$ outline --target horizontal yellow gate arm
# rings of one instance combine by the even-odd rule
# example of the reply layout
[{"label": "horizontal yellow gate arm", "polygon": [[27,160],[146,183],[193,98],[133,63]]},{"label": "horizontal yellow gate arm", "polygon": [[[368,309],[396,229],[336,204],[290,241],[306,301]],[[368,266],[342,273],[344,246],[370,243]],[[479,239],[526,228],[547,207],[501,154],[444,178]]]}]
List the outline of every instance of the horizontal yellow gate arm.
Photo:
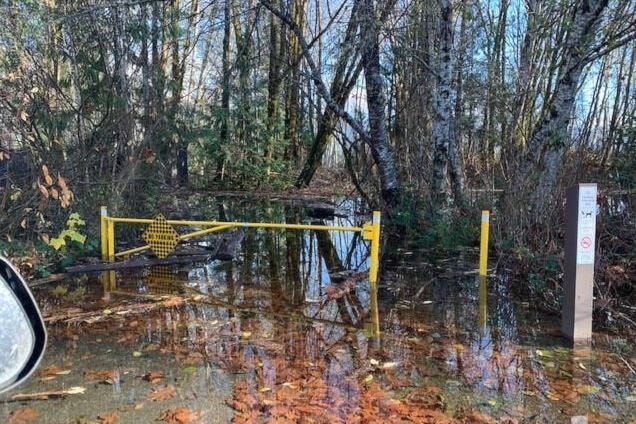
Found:
[{"label": "horizontal yellow gate arm", "polygon": [[[199,236],[227,229],[234,227],[230,225],[219,225],[217,226],[185,234],[179,236],[178,239],[180,241]],[[148,244],[143,246],[142,246],[116,253],[114,257],[124,257],[150,249],[151,246]]]},{"label": "horizontal yellow gate arm", "polygon": [[[167,224],[178,226],[187,226],[210,227],[177,236],[179,241],[231,228],[294,229],[299,230],[334,231],[361,232],[364,239],[371,241],[369,280],[372,284],[377,282],[379,254],[380,220],[380,211],[374,211],[372,222],[365,224],[361,227],[351,226],[333,226],[313,224],[262,223],[211,221],[175,220],[161,219]],[[151,248],[150,244],[115,253],[114,240],[114,223],[139,224],[153,224],[156,219],[110,217],[107,213],[107,208],[103,206],[100,213],[101,231],[101,250],[103,259],[112,261],[117,257],[128,256]]]}]

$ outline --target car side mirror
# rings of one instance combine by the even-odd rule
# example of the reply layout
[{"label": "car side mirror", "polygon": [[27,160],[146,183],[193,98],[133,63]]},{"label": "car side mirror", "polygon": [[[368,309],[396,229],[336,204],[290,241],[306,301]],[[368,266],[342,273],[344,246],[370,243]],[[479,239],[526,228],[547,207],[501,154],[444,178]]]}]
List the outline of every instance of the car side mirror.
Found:
[{"label": "car side mirror", "polygon": [[47,336],[43,320],[38,307],[26,283],[15,267],[12,266],[6,258],[0,256],[0,392],[8,390],[23,382],[35,369],[42,358],[45,348]]}]

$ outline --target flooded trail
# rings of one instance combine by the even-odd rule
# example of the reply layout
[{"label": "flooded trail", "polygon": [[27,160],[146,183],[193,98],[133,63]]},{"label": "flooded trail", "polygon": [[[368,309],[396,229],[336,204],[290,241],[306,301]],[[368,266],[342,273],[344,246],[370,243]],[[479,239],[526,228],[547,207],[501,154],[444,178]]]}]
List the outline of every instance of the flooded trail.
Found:
[{"label": "flooded trail", "polygon": [[[47,320],[50,338],[44,361],[35,377],[0,400],[0,421],[50,423],[141,423],[145,422],[328,423],[496,423],[628,423],[636,421],[636,358],[632,339],[596,333],[590,346],[572,350],[560,336],[558,317],[541,315],[524,302],[514,302],[507,291],[514,282],[498,277],[481,284],[472,272],[477,265],[477,252],[467,251],[450,262],[431,261],[426,252],[401,248],[384,258],[379,295],[371,290],[364,273],[368,267],[368,246],[356,234],[258,230],[245,233],[238,256],[232,261],[213,261],[202,264],[82,275],[35,291]],[[79,386],[83,392],[42,400],[10,401],[11,396],[65,390]],[[358,225],[350,218],[335,218],[336,225]],[[373,314],[373,302],[379,301],[379,314]]]}]

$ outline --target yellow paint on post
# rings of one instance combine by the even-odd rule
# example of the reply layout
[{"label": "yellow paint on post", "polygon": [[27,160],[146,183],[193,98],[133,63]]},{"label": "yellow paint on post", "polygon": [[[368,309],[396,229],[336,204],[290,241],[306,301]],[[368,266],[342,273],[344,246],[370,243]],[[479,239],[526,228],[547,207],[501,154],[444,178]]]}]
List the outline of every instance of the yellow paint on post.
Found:
[{"label": "yellow paint on post", "polygon": [[101,254],[102,260],[106,260],[108,255],[108,248],[107,225],[106,221],[107,217],[107,206],[101,206],[100,215],[100,222]]},{"label": "yellow paint on post", "polygon": [[482,329],[486,329],[487,319],[487,280],[485,276],[479,276],[479,312],[478,317],[479,325]]},{"label": "yellow paint on post", "polygon": [[107,218],[107,261],[113,262],[115,258],[115,233],[114,224],[115,224],[113,220]]},{"label": "yellow paint on post", "polygon": [[370,262],[369,277],[369,282],[373,284],[377,283],[377,278],[379,263],[380,232],[381,212],[375,210],[373,213],[370,254],[371,254]]},{"label": "yellow paint on post", "polygon": [[490,212],[487,210],[483,210],[481,218],[481,236],[480,251],[480,255],[479,276],[486,276],[487,274],[488,251],[489,239],[489,232]]}]

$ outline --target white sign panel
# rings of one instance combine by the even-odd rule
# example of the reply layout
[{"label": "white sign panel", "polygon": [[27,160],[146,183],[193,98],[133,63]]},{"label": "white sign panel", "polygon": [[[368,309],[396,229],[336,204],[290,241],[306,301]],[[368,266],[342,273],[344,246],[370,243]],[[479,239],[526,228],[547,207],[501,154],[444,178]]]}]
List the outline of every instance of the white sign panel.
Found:
[{"label": "white sign panel", "polygon": [[597,184],[579,185],[578,202],[578,211],[577,242],[577,253],[576,264],[594,264],[595,244],[596,221],[597,205]]}]

